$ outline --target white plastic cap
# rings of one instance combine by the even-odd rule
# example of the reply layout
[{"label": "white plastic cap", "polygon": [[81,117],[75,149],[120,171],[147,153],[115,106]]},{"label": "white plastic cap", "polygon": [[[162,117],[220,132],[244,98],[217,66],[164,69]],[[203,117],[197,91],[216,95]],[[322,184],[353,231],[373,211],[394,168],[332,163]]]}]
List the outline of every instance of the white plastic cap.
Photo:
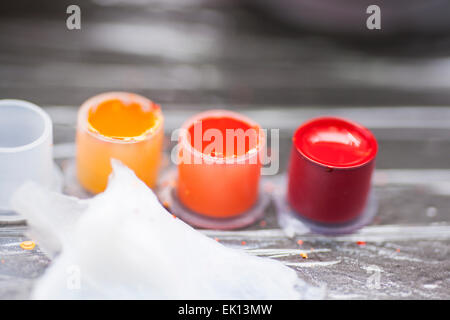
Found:
[{"label": "white plastic cap", "polygon": [[50,188],[53,180],[52,137],[52,123],[48,114],[39,107],[29,102],[20,100],[0,100],[0,210],[11,210],[10,202],[11,197],[16,190],[26,181],[33,181],[46,187]]}]

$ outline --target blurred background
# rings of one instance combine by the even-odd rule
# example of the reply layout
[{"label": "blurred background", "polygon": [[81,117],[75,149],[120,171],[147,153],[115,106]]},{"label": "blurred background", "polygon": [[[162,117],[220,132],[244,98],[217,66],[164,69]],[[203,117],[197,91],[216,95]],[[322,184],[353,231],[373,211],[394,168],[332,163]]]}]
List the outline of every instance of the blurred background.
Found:
[{"label": "blurred background", "polygon": [[[160,103],[167,109],[194,106],[198,108],[224,107],[234,109],[244,107],[303,107],[441,106],[450,104],[450,2],[445,0],[413,0],[381,1],[353,0],[47,0],[27,1],[1,1],[0,9],[0,97],[26,99],[41,105],[79,105],[87,98],[103,91],[128,90],[142,94]],[[381,6],[381,30],[367,30],[366,25],[366,9],[371,3]],[[81,30],[66,29],[66,9],[72,3],[81,7]]]}]

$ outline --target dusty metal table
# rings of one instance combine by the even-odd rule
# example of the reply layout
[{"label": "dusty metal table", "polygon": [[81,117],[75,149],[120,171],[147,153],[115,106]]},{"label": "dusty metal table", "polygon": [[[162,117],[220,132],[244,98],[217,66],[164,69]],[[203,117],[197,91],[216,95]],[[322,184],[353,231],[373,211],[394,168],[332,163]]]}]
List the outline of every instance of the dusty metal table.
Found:
[{"label": "dusty metal table", "polygon": [[[255,254],[280,260],[296,270],[299,276],[308,282],[326,288],[329,298],[385,298],[389,299],[408,298],[450,298],[450,172],[449,163],[441,162],[442,158],[450,159],[450,129],[447,121],[450,117],[450,108],[353,109],[310,109],[284,110],[279,109],[242,110],[266,127],[280,129],[281,173],[285,170],[286,161],[290,146],[290,136],[297,123],[319,114],[328,114],[346,116],[361,122],[373,130],[381,144],[377,170],[374,177],[374,185],[379,201],[378,215],[373,223],[354,234],[332,237],[309,234],[288,238],[278,226],[273,207],[269,209],[264,221],[244,230],[232,231],[201,230],[208,236],[219,239],[222,243]],[[50,260],[37,248],[31,251],[22,250],[19,245],[25,238],[26,225],[2,225],[0,229],[0,298],[27,298],[35,278],[44,272]],[[66,107],[47,107],[55,123],[55,158],[63,170],[73,158],[75,150],[74,137],[76,108]],[[186,111],[166,111],[166,131],[170,132],[181,124],[182,120],[196,111],[182,109]],[[167,140],[165,149],[170,150],[172,144]],[[307,253],[308,259],[301,258],[300,253]],[[375,277],[379,277],[379,286],[375,281]],[[437,165],[448,165],[437,169]],[[304,241],[300,246],[298,240]]]}]

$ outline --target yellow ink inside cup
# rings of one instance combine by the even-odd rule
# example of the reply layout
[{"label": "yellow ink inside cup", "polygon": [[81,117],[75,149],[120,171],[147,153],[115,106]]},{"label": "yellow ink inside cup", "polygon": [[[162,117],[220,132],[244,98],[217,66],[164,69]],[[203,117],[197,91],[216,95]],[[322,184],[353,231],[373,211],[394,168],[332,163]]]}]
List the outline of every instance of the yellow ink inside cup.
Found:
[{"label": "yellow ink inside cup", "polygon": [[138,140],[145,139],[145,135],[149,133],[154,128],[158,119],[152,109],[144,110],[142,105],[136,102],[125,103],[119,99],[104,100],[97,106],[89,110],[88,121],[90,130],[97,132],[106,137],[123,140]]}]

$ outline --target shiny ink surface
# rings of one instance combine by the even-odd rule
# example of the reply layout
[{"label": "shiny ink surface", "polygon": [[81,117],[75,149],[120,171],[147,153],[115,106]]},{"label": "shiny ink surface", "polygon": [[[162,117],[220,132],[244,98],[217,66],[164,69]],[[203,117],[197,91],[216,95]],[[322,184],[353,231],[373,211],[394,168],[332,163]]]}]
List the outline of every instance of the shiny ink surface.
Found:
[{"label": "shiny ink surface", "polygon": [[369,130],[355,123],[340,118],[324,117],[312,120],[300,126],[294,134],[293,141],[296,148],[303,156],[319,164],[330,167],[341,168],[348,168],[363,165],[371,160],[376,156],[377,150],[377,143],[375,138]]},{"label": "shiny ink surface", "polygon": [[127,103],[117,98],[103,101],[89,110],[88,121],[90,130],[98,133],[104,136],[115,139],[122,139],[145,136],[157,123],[158,119],[153,110],[158,106],[145,106],[133,101]]}]

